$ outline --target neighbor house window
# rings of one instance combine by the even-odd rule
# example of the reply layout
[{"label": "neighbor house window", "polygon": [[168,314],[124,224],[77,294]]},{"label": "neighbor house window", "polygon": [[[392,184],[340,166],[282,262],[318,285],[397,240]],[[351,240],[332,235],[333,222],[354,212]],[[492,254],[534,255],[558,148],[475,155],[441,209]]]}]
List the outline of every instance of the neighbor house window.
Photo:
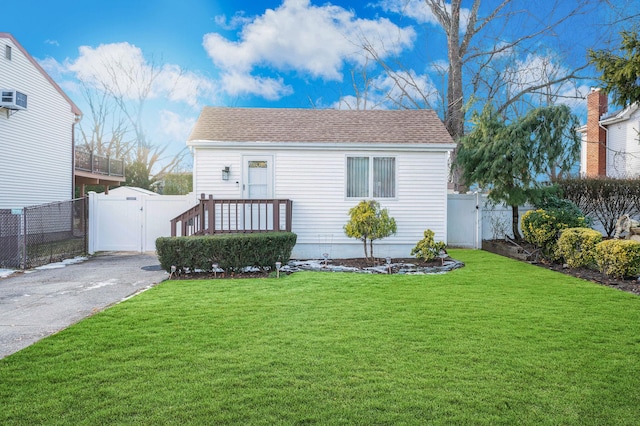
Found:
[{"label": "neighbor house window", "polygon": [[12,51],[11,46],[7,45],[5,45],[5,57],[7,60],[11,60],[12,58]]},{"label": "neighbor house window", "polygon": [[365,198],[369,197],[380,198],[395,198],[396,178],[395,157],[347,157],[347,183],[346,194],[347,198]]}]

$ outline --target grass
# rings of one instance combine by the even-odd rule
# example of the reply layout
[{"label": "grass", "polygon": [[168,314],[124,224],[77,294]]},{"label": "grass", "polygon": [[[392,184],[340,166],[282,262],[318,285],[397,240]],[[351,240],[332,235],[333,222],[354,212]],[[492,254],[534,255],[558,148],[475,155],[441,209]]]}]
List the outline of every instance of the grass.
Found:
[{"label": "grass", "polygon": [[296,273],[284,279],[193,281],[169,281],[0,361],[0,424],[346,424],[501,424],[570,425],[637,424],[640,417],[640,297],[480,251],[452,251],[453,256],[468,263],[465,268],[443,275],[417,276],[377,276],[333,273]]}]

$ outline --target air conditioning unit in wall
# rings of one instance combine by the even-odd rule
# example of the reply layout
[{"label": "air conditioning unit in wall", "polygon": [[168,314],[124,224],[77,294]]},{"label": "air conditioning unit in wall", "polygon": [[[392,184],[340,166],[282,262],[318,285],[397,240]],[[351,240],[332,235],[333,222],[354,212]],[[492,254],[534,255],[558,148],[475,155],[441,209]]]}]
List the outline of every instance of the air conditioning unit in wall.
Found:
[{"label": "air conditioning unit in wall", "polygon": [[12,110],[27,110],[27,95],[23,93],[16,90],[6,89],[0,89],[0,107]]}]

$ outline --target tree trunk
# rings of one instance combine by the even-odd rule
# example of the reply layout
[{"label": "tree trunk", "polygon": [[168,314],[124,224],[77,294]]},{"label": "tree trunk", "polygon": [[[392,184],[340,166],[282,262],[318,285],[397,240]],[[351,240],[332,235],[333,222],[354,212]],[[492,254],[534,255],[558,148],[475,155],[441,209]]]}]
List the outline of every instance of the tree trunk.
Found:
[{"label": "tree trunk", "polygon": [[363,238],[363,242],[364,250],[365,259],[368,259],[367,243],[367,238]]},{"label": "tree trunk", "polygon": [[447,45],[449,65],[446,115],[445,120],[445,126],[455,142],[459,142],[460,137],[464,135],[464,120],[463,99],[462,76],[462,58],[460,52],[460,2],[452,2],[450,28],[447,29]]},{"label": "tree trunk", "polygon": [[512,210],[512,229],[515,241],[519,241],[523,239],[522,238],[520,234],[518,229],[519,221],[519,210],[517,205],[513,205],[511,206]]}]

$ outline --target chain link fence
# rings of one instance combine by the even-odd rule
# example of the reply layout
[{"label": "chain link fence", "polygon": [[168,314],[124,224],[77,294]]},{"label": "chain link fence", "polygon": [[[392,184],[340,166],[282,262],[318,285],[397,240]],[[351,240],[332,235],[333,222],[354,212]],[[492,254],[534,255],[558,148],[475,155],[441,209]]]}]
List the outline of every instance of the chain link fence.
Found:
[{"label": "chain link fence", "polygon": [[5,268],[27,269],[70,258],[87,253],[87,207],[87,197],[68,201],[28,207],[23,209],[5,210],[0,210],[0,267]]}]

